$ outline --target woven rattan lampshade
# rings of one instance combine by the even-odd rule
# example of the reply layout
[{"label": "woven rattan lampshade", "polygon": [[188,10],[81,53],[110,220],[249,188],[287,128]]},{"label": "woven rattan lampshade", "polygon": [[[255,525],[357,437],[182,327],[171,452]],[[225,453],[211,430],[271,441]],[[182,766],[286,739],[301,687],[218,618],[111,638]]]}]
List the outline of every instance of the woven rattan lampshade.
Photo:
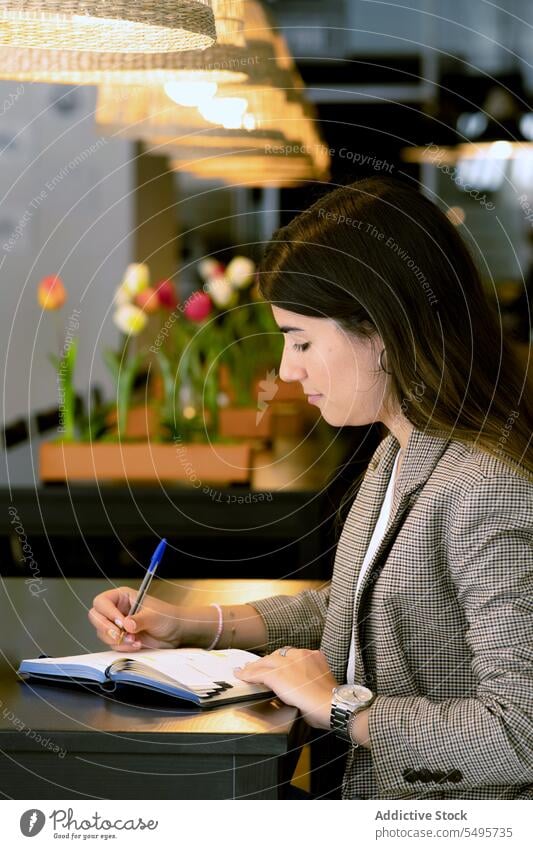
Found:
[{"label": "woven rattan lampshade", "polygon": [[249,55],[249,83],[255,85],[271,85],[281,87],[290,86],[290,78],[287,74],[289,68],[285,66],[284,62],[278,60],[278,34],[262,3],[257,0],[246,0],[243,32]]},{"label": "woven rattan lampshade", "polygon": [[217,43],[205,50],[190,50],[162,53],[118,53],[106,51],[82,50],[49,50],[37,48],[0,47],[0,78],[27,81],[70,84],[95,84],[140,85],[163,84],[168,81],[184,83],[207,81],[219,83],[235,83],[246,80],[256,60],[250,61],[243,34],[245,0],[211,0],[216,26]]},{"label": "woven rattan lampshade", "polygon": [[146,137],[145,141],[151,145],[152,152],[158,155],[164,155],[177,159],[187,158],[193,148],[201,155],[208,155],[214,150],[225,151],[238,149],[261,153],[268,149],[277,148],[287,142],[282,130],[257,130],[250,132],[239,130],[223,130],[210,126],[201,130],[194,130],[184,127],[181,135],[175,137],[161,136]]},{"label": "woven rattan lampshade", "polygon": [[247,112],[233,128],[227,129],[214,119],[210,122],[201,116],[197,110],[180,107],[173,104],[160,89],[126,87],[120,91],[113,87],[100,87],[97,108],[97,121],[104,133],[151,141],[159,154],[178,154],[181,147],[188,149],[193,142],[198,149],[219,148],[233,148],[238,143],[241,148],[260,152],[268,148],[286,147],[285,133],[291,138],[292,152],[311,157],[317,175],[325,179],[329,169],[329,154],[316,129],[312,109],[300,98],[286,99],[285,92],[273,87],[234,86],[221,88],[223,97],[213,99],[223,105],[227,98],[242,97],[247,105]]},{"label": "woven rattan lampshade", "polygon": [[315,179],[316,175],[311,158],[303,154],[267,153],[259,154],[253,151],[236,151],[223,153],[213,152],[210,156],[196,157],[187,160],[179,159],[171,161],[172,170],[188,172],[200,179],[212,180],[228,184],[234,184],[258,187],[276,187],[297,185],[302,181]]},{"label": "woven rattan lampshade", "polygon": [[262,150],[269,145],[277,145],[284,137],[282,132],[273,128],[259,128],[252,132],[240,130],[226,130],[206,121],[195,108],[180,106],[171,101],[161,87],[131,87],[100,86],[98,91],[96,118],[98,129],[105,135],[111,135],[115,137],[149,141],[158,148],[156,152],[160,154],[173,152],[181,145],[187,148],[193,145],[198,149],[217,147],[228,147],[233,148],[237,145],[244,149]]},{"label": "woven rattan lampshade", "polygon": [[163,136],[182,135],[183,128],[196,129],[205,129],[211,126],[199,113],[196,108],[181,106],[175,103],[160,86],[121,86],[101,85],[98,90],[95,118],[98,128],[105,133],[114,134],[120,130],[125,137],[141,139],[158,135]]},{"label": "woven rattan lampshade", "polygon": [[7,0],[0,5],[0,44],[20,48],[36,48],[49,50],[100,51],[119,53],[161,53],[204,49],[211,46],[216,40],[215,20],[210,0]]},{"label": "woven rattan lampshade", "polygon": [[246,118],[250,116],[251,122],[247,125],[264,132],[283,131],[290,139],[294,153],[300,153],[311,157],[317,173],[325,179],[329,171],[330,159],[328,149],[322,142],[316,128],[317,122],[313,107],[302,99],[295,88],[291,93],[291,99],[287,99],[286,92],[274,87],[254,87],[246,85],[219,88],[220,98],[227,96],[243,96],[248,101],[248,113],[243,116],[243,129],[246,125]]}]

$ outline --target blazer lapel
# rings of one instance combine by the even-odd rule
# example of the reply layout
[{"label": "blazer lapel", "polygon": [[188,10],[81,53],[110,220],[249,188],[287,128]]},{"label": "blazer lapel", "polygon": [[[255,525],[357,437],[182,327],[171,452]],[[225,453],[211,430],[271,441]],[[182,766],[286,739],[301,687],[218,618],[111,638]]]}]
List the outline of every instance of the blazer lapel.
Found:
[{"label": "blazer lapel", "polygon": [[[417,499],[419,491],[430,476],[446,446],[447,439],[428,435],[414,428],[409,437],[399,475],[397,479],[390,517],[383,537],[366,571],[354,601],[355,590],[360,569],[379,515],[399,447],[399,443],[393,435],[389,434],[378,448],[369,466],[355,502],[347,518],[338,544],[335,567],[337,573],[330,601],[335,613],[335,634],[325,631],[324,648],[334,674],[345,681],[347,663],[354,622],[354,610],[359,626],[362,612],[361,603],[379,574],[379,564],[386,559],[388,549],[392,545],[404,519]],[[358,627],[355,634],[356,672],[362,671],[362,661]],[[326,650],[330,640],[334,640],[336,652],[331,653]]]},{"label": "blazer lapel", "polygon": [[[413,430],[409,438],[399,476],[397,478],[391,511],[384,535],[366,571],[355,600],[355,609],[372,578],[376,565],[396,535],[408,511],[416,501],[419,491],[430,476],[446,446],[446,441],[440,438],[427,436],[421,431]],[[373,472],[378,482],[379,502],[374,505],[373,513],[377,521],[399,447],[398,440],[391,438],[391,447]],[[376,523],[375,521],[368,534],[369,541]]]},{"label": "blazer lapel", "polygon": [[399,445],[390,434],[379,445],[367,469],[355,500],[346,519],[338,541],[335,556],[334,575],[331,585],[328,616],[323,634],[322,647],[335,677],[340,681],[345,680],[346,667],[353,625],[355,587],[361,565],[376,523],[387,487],[390,474]]}]

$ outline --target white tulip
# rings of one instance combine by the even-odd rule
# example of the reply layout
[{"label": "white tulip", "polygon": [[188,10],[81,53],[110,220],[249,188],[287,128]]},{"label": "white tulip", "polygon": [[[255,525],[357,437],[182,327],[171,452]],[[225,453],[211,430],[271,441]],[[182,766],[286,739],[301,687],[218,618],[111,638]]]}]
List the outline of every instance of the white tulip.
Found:
[{"label": "white tulip", "polygon": [[138,335],[145,327],[147,323],[147,317],[144,311],[132,304],[125,304],[118,308],[113,317],[115,325],[124,333],[130,335]]},{"label": "white tulip", "polygon": [[234,288],[243,289],[250,285],[253,281],[256,268],[255,263],[249,258],[242,256],[236,256],[231,260],[226,269],[226,276],[230,283]]},{"label": "white tulip", "polygon": [[199,273],[203,279],[207,281],[214,277],[224,273],[224,266],[218,261],[208,256],[199,263],[198,268]]},{"label": "white tulip", "polygon": [[132,302],[132,296],[129,290],[122,284],[121,284],[116,291],[114,298],[114,302],[117,307],[123,306]]},{"label": "white tulip", "polygon": [[225,277],[221,275],[210,279],[207,284],[207,292],[215,304],[219,308],[226,308],[234,301],[234,292],[232,287]]},{"label": "white tulip", "polygon": [[134,297],[149,286],[150,280],[150,274],[148,266],[143,263],[132,263],[127,268],[123,279],[122,284],[132,297]]}]

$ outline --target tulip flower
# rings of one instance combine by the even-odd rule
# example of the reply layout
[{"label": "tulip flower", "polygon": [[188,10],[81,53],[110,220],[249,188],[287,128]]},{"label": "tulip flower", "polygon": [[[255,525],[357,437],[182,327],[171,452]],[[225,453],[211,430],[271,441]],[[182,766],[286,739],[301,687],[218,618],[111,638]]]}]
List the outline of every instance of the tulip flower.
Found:
[{"label": "tulip flower", "polygon": [[115,324],[124,334],[133,335],[138,335],[145,327],[147,323],[147,317],[144,311],[132,304],[126,304],[119,307],[115,313],[113,319]]},{"label": "tulip flower", "polygon": [[150,274],[148,266],[143,263],[132,263],[127,268],[123,279],[122,284],[133,298],[149,286],[150,280]]},{"label": "tulip flower", "polygon": [[158,292],[154,287],[148,287],[138,294],[135,299],[135,304],[147,314],[152,314],[160,310],[161,304]]},{"label": "tulip flower", "polygon": [[208,257],[201,261],[198,266],[198,270],[201,277],[206,281],[214,277],[224,274],[224,266],[218,260]]},{"label": "tulip flower", "polygon": [[122,306],[126,304],[130,304],[132,300],[132,296],[129,290],[122,283],[115,292],[114,301],[117,307]]},{"label": "tulip flower", "polygon": [[171,279],[166,279],[159,282],[156,286],[159,302],[162,307],[171,311],[177,308],[178,300],[175,285]]},{"label": "tulip flower", "polygon": [[184,312],[185,317],[190,321],[199,322],[203,321],[212,311],[213,304],[209,295],[200,291],[195,291],[190,297],[185,305]]},{"label": "tulip flower", "polygon": [[226,267],[226,276],[230,284],[237,289],[243,289],[250,285],[253,281],[256,268],[255,263],[249,258],[242,256],[235,256]]},{"label": "tulip flower", "polygon": [[67,292],[60,277],[56,275],[51,275],[42,279],[38,288],[38,301],[43,310],[58,310],[64,305],[67,299]]},{"label": "tulip flower", "polygon": [[208,293],[215,305],[219,308],[224,309],[231,305],[237,300],[235,291],[234,290],[224,275],[211,278],[206,284]]}]

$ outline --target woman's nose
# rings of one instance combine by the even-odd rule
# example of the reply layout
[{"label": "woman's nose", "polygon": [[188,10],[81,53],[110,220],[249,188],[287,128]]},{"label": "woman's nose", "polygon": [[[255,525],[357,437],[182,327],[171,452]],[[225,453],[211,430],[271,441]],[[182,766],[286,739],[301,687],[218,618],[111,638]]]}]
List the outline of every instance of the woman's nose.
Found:
[{"label": "woman's nose", "polygon": [[306,376],[306,372],[304,368],[292,359],[290,353],[284,351],[279,368],[279,378],[285,382],[303,381]]}]

